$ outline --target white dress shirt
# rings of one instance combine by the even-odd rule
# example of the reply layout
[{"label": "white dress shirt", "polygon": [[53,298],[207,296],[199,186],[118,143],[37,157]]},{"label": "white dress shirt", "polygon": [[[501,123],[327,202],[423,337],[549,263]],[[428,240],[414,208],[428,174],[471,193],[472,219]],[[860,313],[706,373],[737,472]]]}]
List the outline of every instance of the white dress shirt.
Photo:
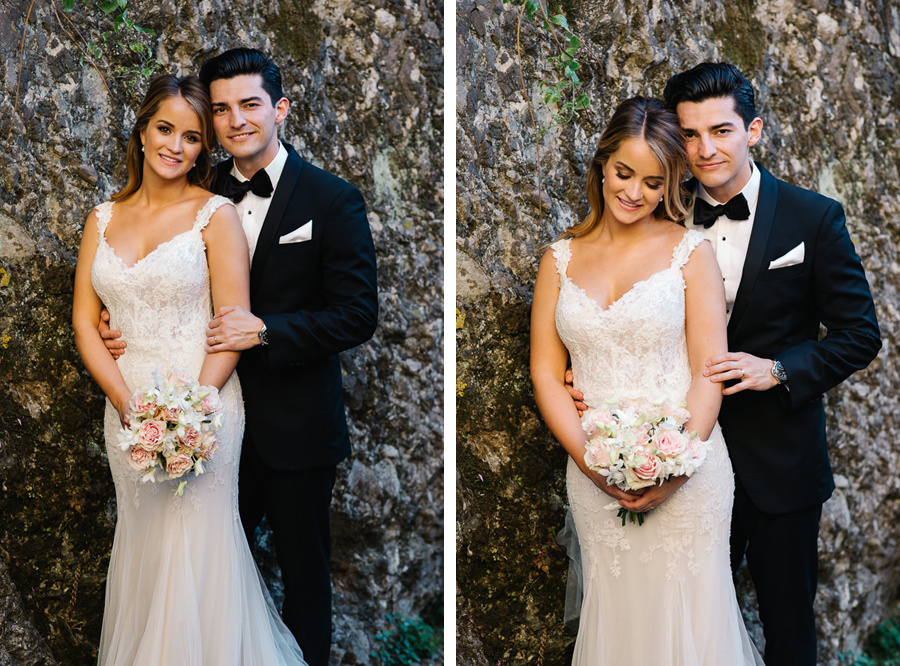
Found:
[{"label": "white dress shirt", "polygon": [[[708,229],[693,226],[693,206],[689,212],[686,221],[686,227],[697,229],[704,233],[713,246],[724,280],[727,316],[729,320],[740,283],[756,212],[760,186],[760,172],[751,161],[751,177],[741,191],[747,201],[750,213],[749,220],[737,221],[732,220],[723,215],[719,216],[714,224]],[[727,202],[718,202],[710,195],[698,181],[695,196],[702,198],[712,205],[719,205]]]},{"label": "white dress shirt", "polygon": [[[261,197],[248,191],[242,200],[235,205],[248,241],[251,263],[253,258],[260,232],[271,203],[272,197]],[[279,141],[279,150],[271,162],[264,168],[270,179],[274,190],[277,186],[288,156],[287,151]],[[242,182],[250,179],[240,172],[235,163],[230,173],[237,179]]]}]

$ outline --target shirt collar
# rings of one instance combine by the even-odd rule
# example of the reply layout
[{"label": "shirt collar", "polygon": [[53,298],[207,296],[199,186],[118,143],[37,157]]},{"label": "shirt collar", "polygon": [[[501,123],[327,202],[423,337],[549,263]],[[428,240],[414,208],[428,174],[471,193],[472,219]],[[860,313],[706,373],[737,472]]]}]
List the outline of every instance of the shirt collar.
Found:
[{"label": "shirt collar", "polygon": [[[272,161],[264,169],[268,175],[272,184],[273,188],[277,187],[278,182],[285,166],[288,154],[283,144],[279,141],[279,149]],[[243,182],[250,179],[243,175],[233,162],[231,173],[237,180]]]}]

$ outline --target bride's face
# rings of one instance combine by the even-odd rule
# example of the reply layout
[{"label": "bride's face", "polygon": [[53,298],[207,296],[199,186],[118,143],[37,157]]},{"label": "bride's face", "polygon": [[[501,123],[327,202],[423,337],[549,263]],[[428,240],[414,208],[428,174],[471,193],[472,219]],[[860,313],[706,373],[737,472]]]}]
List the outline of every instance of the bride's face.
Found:
[{"label": "bride's face", "polygon": [[602,190],[606,211],[620,223],[629,224],[642,220],[651,215],[663,197],[665,181],[662,167],[645,140],[641,138],[634,138],[623,141],[604,166]]},{"label": "bride's face", "polygon": [[165,180],[171,180],[186,176],[195,163],[202,149],[201,130],[200,120],[187,102],[180,95],[164,100],[141,134],[141,138],[144,148],[144,172],[146,177],[148,170]]}]

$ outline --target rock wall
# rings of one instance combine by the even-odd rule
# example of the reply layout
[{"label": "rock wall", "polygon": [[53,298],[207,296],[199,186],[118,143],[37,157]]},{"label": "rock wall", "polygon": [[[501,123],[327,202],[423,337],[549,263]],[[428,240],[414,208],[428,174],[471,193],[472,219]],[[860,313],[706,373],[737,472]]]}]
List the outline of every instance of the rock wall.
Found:
[{"label": "rock wall", "polygon": [[[98,642],[116,503],[103,449],[101,394],[78,360],[70,326],[73,271],[85,216],[123,184],[125,142],[147,80],[143,68],[186,74],[215,52],[242,45],[260,48],[280,63],[291,112],[282,134],[304,157],[356,184],[364,194],[378,254],[381,316],[374,340],[343,355],[345,390],[355,451],[341,467],[333,506],[335,615],[334,664],[368,663],[388,612],[416,618],[441,603],[443,554],[442,181],[442,8],[436,1],[221,0],[130,0],[127,17],[155,34],[120,31],[86,0],[66,14],[57,0],[0,0],[0,41],[4,55],[0,81],[0,514],[0,664],[90,664]],[[145,45],[143,57],[130,47],[134,42]],[[277,573],[268,578],[277,597]]]},{"label": "rock wall", "polygon": [[[543,424],[533,399],[528,371],[528,319],[534,276],[545,245],[586,213],[585,166],[613,109],[620,100],[636,94],[658,96],[670,75],[705,60],[731,60],[754,82],[764,125],[763,141],[752,152],[775,175],[840,200],[846,209],[849,230],[865,265],[875,298],[884,346],[872,365],[827,395],[829,442],[838,488],[825,507],[821,524],[819,589],[817,603],[820,664],[836,665],[840,652],[855,651],[883,617],[900,584],[898,446],[898,384],[900,184],[900,8],[890,0],[836,1],[740,0],[726,4],[688,0],[553,2],[551,12],[563,12],[583,43],[578,58],[591,107],[563,129],[551,123],[551,111],[541,103],[540,81],[553,82],[551,36],[526,18],[521,29],[522,62],[516,57],[519,8],[496,0],[459,0],[457,7],[457,271],[458,485],[457,490],[458,664],[567,664],[574,638],[561,627],[567,559],[554,540],[565,514],[564,453]],[[745,572],[738,590],[753,636],[762,643],[751,590]],[[521,70],[543,135],[537,143],[519,81]],[[545,212],[537,206],[538,144]]]}]

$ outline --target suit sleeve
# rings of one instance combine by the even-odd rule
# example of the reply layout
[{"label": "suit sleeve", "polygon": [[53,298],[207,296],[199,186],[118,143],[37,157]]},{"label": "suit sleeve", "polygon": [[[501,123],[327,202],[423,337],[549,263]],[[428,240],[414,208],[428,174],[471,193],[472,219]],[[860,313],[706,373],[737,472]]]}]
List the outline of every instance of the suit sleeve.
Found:
[{"label": "suit sleeve", "polygon": [[324,308],[316,310],[305,310],[261,316],[267,327],[269,344],[262,348],[265,366],[273,368],[306,363],[322,359],[359,345],[370,339],[376,328],[378,311],[375,251],[362,196],[356,188],[347,186],[338,193],[331,205],[323,233],[321,257]]},{"label": "suit sleeve", "polygon": [[808,340],[784,350],[777,358],[782,362],[788,377],[790,408],[794,410],[802,407],[810,401],[838,384],[855,372],[866,367],[876,356],[881,347],[881,340],[872,297],[863,267],[847,231],[843,209],[836,201],[825,212],[815,244],[812,269],[814,303],[821,322],[828,331],[821,340]]}]

